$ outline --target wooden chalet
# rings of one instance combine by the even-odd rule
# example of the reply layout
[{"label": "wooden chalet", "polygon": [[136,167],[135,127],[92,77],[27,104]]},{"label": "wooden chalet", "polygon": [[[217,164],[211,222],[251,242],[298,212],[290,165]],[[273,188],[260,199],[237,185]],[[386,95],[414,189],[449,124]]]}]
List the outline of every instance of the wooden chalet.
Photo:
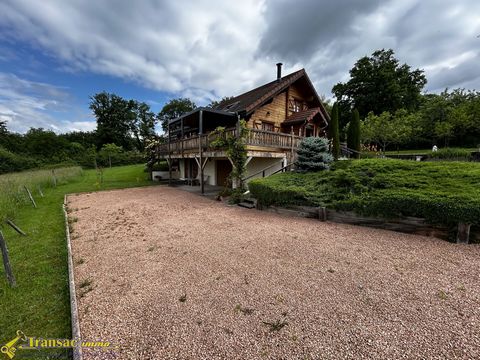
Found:
[{"label": "wooden chalet", "polygon": [[277,65],[277,79],[231,99],[214,108],[202,107],[169,122],[169,141],[158,148],[159,157],[167,159],[173,170],[174,177],[187,180],[198,179],[203,191],[203,183],[211,185],[228,185],[228,178],[233,167],[224,150],[211,148],[209,134],[219,126],[225,127],[227,133],[236,136],[238,120],[244,119],[250,131],[246,140],[247,150],[247,180],[259,176],[267,176],[281,170],[294,161],[295,151],[303,137],[314,136],[324,136],[329,120],[329,116],[307,74],[303,69],[282,77],[281,70],[282,63]]}]

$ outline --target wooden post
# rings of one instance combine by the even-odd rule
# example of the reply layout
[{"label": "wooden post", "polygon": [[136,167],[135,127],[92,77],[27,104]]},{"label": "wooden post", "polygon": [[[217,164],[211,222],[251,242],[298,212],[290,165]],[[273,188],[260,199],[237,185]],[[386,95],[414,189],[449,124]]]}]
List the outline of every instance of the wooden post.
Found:
[{"label": "wooden post", "polygon": [[236,132],[236,138],[239,139],[240,137],[240,128],[241,130],[240,121],[240,117],[241,116],[237,115]]},{"label": "wooden post", "polygon": [[169,174],[169,181],[168,183],[170,187],[171,185],[172,174],[171,157],[171,134],[170,123],[168,123],[168,156]]},{"label": "wooden post", "polygon": [[203,110],[199,110],[199,147],[200,177],[201,194],[204,194],[204,185],[203,168],[202,163],[203,165],[203,148],[202,144],[203,124]]},{"label": "wooden post", "polygon": [[29,189],[25,186],[24,187],[24,188],[26,191],[32,203],[34,208],[37,208],[37,206],[31,193]]},{"label": "wooden post", "polygon": [[291,162],[295,161],[294,160],[294,135],[293,126],[291,126],[290,138],[291,142]]},{"label": "wooden post", "polygon": [[327,214],[326,207],[319,207],[318,210],[318,217],[320,221],[326,221],[327,219]]},{"label": "wooden post", "polygon": [[182,157],[183,159],[184,151],[184,120],[182,117],[181,122],[181,151]]},{"label": "wooden post", "polygon": [[15,287],[16,285],[16,281],[14,276],[12,270],[10,262],[9,257],[7,246],[2,232],[0,230],[0,247],[2,254],[3,262],[6,275],[8,281],[11,287]]},{"label": "wooden post", "polygon": [[20,234],[26,236],[26,233],[24,232],[10,220],[9,221],[7,218],[6,223],[9,225],[16,231]]},{"label": "wooden post", "polygon": [[[57,181],[55,173],[55,171],[56,170],[52,169],[52,174],[54,187],[58,186],[57,185]],[[96,160],[95,163],[96,165]]]},{"label": "wooden post", "polygon": [[457,244],[461,244],[460,243],[464,244],[468,244],[469,242],[470,226],[472,225],[464,223],[459,223],[458,226],[457,238],[456,240]]}]

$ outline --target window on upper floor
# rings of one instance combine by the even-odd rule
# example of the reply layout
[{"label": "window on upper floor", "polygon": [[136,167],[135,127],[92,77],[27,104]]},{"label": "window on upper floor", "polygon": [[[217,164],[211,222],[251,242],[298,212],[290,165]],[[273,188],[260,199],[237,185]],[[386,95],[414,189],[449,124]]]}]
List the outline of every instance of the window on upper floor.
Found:
[{"label": "window on upper floor", "polygon": [[274,123],[262,121],[261,125],[261,129],[265,131],[272,131],[272,133],[275,129]]},{"label": "window on upper floor", "polygon": [[299,112],[307,109],[307,107],[305,103],[304,102],[297,99],[290,99],[289,104],[289,110],[293,112]]}]

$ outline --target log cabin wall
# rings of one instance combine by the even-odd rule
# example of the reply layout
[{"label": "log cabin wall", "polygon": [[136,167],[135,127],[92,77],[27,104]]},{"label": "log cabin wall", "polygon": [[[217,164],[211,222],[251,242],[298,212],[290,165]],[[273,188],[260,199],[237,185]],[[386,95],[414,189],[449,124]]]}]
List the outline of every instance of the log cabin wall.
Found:
[{"label": "log cabin wall", "polygon": [[[271,130],[277,132],[285,132],[290,133],[291,128],[287,129],[281,127],[282,122],[296,110],[302,111],[311,107],[311,100],[313,97],[309,90],[301,86],[301,84],[293,84],[283,92],[279,94],[269,103],[257,109],[251,116],[247,124],[248,127],[262,130]],[[294,133],[299,136],[300,133],[300,125],[296,125],[294,128]],[[269,129],[267,124],[263,126],[268,128],[262,128],[262,123],[272,124],[273,128]],[[300,108],[295,108],[295,102]]]},{"label": "log cabin wall", "polygon": [[288,106],[288,112],[287,116],[290,116],[294,111],[294,106],[293,108],[294,101],[300,102],[301,106],[300,111],[305,110],[309,108],[307,101],[307,97],[305,94],[305,90],[295,84],[294,84],[288,88],[288,94],[289,99]]},{"label": "log cabin wall", "polygon": [[273,98],[272,102],[269,103],[257,109],[252,115],[248,123],[248,127],[262,130],[262,122],[273,124],[274,130],[278,132],[280,128],[280,124],[286,119],[286,92],[282,92]]}]

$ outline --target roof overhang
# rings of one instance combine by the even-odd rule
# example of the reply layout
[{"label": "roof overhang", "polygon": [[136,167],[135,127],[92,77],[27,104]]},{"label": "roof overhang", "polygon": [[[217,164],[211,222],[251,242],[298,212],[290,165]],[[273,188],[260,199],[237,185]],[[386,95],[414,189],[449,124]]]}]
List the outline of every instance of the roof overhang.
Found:
[{"label": "roof overhang", "polygon": [[205,113],[209,113],[227,116],[231,117],[236,116],[237,116],[237,112],[232,112],[221,110],[217,110],[212,108],[206,107],[199,107],[190,112],[186,113],[179,117],[168,121],[169,125],[180,121],[185,118],[193,115],[200,112],[201,111]]},{"label": "roof overhang", "polygon": [[324,116],[320,107],[317,107],[292,114],[291,116],[281,123],[283,127],[284,126],[288,126],[306,123],[310,122],[318,115],[325,123],[325,125],[328,125],[328,121]]}]

